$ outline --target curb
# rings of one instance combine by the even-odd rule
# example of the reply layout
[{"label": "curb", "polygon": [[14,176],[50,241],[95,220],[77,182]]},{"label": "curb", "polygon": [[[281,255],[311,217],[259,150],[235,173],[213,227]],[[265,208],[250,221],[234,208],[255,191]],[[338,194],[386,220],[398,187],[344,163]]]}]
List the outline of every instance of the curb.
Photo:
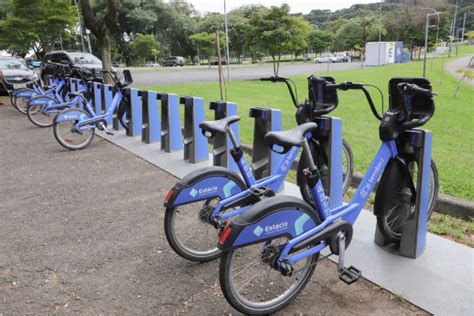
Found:
[{"label": "curb", "polygon": [[[436,202],[435,211],[455,217],[466,219],[474,218],[474,202],[463,200],[450,196],[440,193]],[[357,187],[362,179],[363,175],[358,173],[354,173],[352,180],[351,187]],[[253,149],[250,145],[242,144],[242,147],[245,153],[252,154]],[[298,163],[299,159],[296,159],[293,164],[291,169],[296,170]]]}]

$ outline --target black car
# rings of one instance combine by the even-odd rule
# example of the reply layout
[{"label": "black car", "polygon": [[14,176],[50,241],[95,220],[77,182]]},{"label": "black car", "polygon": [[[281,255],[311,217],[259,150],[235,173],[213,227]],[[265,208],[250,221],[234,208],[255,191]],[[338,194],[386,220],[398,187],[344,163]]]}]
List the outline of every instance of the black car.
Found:
[{"label": "black car", "polygon": [[71,76],[80,79],[84,76],[91,78],[91,80],[94,76],[96,81],[101,81],[102,77],[100,70],[102,70],[102,61],[93,55],[88,53],[80,52],[58,51],[52,51],[44,56],[41,66],[41,77],[44,81],[45,76],[63,74],[69,70]]},{"label": "black car", "polygon": [[0,84],[0,95],[7,93],[6,89],[11,90],[26,87],[30,83],[38,79],[37,74],[33,72],[21,61],[14,57],[0,57],[0,69],[3,74]]}]

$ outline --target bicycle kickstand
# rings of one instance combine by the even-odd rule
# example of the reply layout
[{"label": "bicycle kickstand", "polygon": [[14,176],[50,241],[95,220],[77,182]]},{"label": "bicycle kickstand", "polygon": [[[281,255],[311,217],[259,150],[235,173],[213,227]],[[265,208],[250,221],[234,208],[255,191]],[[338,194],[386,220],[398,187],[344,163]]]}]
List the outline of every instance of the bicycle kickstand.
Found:
[{"label": "bicycle kickstand", "polygon": [[344,233],[340,232],[337,237],[339,251],[338,264],[339,279],[347,284],[351,284],[359,280],[361,275],[361,271],[353,266],[345,267],[344,268],[345,252],[346,249],[345,244],[346,238]]}]

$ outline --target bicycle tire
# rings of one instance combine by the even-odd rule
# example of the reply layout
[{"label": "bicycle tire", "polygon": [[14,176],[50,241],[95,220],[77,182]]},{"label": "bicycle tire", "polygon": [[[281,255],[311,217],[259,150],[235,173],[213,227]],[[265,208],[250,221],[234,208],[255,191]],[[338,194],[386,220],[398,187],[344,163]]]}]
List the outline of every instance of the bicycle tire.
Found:
[{"label": "bicycle tire", "polygon": [[[279,281],[272,281],[268,285],[267,289],[260,284],[255,286],[257,295],[254,302],[244,297],[245,295],[250,297],[254,294],[250,290],[246,290],[236,285],[233,279],[234,275],[233,269],[234,261],[242,260],[244,256],[252,252],[257,254],[257,259],[250,259],[251,264],[265,264],[268,270],[268,275],[262,277],[270,282],[270,273],[276,276],[283,276],[280,272],[270,267],[270,263],[266,263],[261,256],[265,254],[265,249],[259,244],[254,244],[222,252],[219,270],[219,279],[222,291],[226,299],[231,306],[242,313],[251,315],[266,314],[271,314],[283,308],[294,300],[307,284],[313,274],[319,259],[319,252],[307,257],[305,262],[303,259],[296,264],[303,264],[302,268],[296,268],[295,272],[303,272],[299,275],[295,275],[295,283],[291,284],[286,291],[277,297],[265,302],[263,296],[271,295],[273,291],[283,288]],[[252,273],[252,267],[247,264],[249,261],[245,261],[245,266],[237,275],[244,273]],[[272,241],[280,238],[265,239],[263,247],[267,247],[272,244]],[[258,282],[258,272],[248,285]],[[309,214],[309,211],[299,208],[299,210]],[[292,207],[285,206],[283,209],[287,209]],[[247,278],[244,274],[241,278]],[[277,248],[282,247],[277,244]],[[258,252],[260,249],[260,259]],[[240,294],[239,290],[244,290]],[[280,210],[276,207],[276,211]],[[243,267],[241,264],[237,266]]]},{"label": "bicycle tire", "polygon": [[[377,194],[374,204],[374,209],[377,208],[382,210],[381,214],[377,216],[377,226],[379,231],[388,243],[398,243],[401,238],[401,232],[396,228],[401,228],[405,222],[409,219],[413,212],[415,204],[411,202],[409,204],[403,196],[408,189],[408,185],[405,180],[399,178],[390,182],[391,188],[386,190],[391,193],[389,197],[384,196],[384,200],[377,199]],[[432,159],[430,167],[429,201],[428,222],[435,208],[439,188],[438,170],[434,161]],[[402,220],[397,220],[397,216],[403,216]],[[414,163],[412,160],[407,163]],[[403,209],[408,207],[411,209]],[[406,214],[399,214],[403,212]]]},{"label": "bicycle tire", "polygon": [[[352,180],[354,169],[354,161],[352,151],[348,143],[343,139],[343,160],[345,156],[346,162],[346,166],[343,166],[343,183],[342,188],[344,194],[350,186]],[[301,155],[298,165],[297,170],[298,183],[301,194],[304,200],[314,206],[314,204],[310,188],[307,184],[306,179],[302,171],[307,168],[308,164],[306,161],[305,155]],[[320,171],[323,166],[327,166],[328,160],[323,149],[314,146],[321,146],[315,142],[313,142],[311,147],[312,151],[312,156],[317,166]],[[328,175],[322,177],[322,183],[327,195],[328,193],[328,186],[329,182]]]},{"label": "bicycle tire", "polygon": [[[61,126],[64,122],[70,122],[71,128],[78,120],[68,120],[59,122],[55,119],[53,123],[53,132],[56,139],[61,146],[70,150],[80,150],[86,148],[92,141],[95,135],[95,128],[87,131],[90,131],[90,135],[86,136],[85,140],[78,145],[73,145],[62,137],[60,130]],[[84,113],[90,118],[92,117],[85,110],[78,108],[70,108],[60,113],[62,114],[71,111],[75,111],[75,112],[79,111]],[[75,134],[71,131],[71,135]]]}]

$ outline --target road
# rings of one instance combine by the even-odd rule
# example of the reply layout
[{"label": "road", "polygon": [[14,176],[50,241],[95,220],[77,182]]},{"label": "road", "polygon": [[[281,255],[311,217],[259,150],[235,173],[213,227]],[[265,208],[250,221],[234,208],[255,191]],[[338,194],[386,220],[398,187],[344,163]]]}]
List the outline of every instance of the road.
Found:
[{"label": "road", "polygon": [[[218,74],[216,65],[210,69],[206,66],[191,66],[193,67],[175,68],[159,68],[155,70],[149,69],[132,69],[132,73],[134,80],[134,86],[155,85],[175,84],[195,82],[210,82],[219,80]],[[331,71],[355,69],[361,67],[360,63],[353,62],[351,63],[325,64],[316,64],[308,62],[309,63],[282,63],[280,66],[279,76],[308,75],[314,73],[321,73]],[[261,77],[273,75],[273,64],[263,64],[261,65],[232,65],[230,70],[231,74],[231,80],[242,80],[257,79]],[[225,66],[223,74],[227,75],[227,69]]]}]

